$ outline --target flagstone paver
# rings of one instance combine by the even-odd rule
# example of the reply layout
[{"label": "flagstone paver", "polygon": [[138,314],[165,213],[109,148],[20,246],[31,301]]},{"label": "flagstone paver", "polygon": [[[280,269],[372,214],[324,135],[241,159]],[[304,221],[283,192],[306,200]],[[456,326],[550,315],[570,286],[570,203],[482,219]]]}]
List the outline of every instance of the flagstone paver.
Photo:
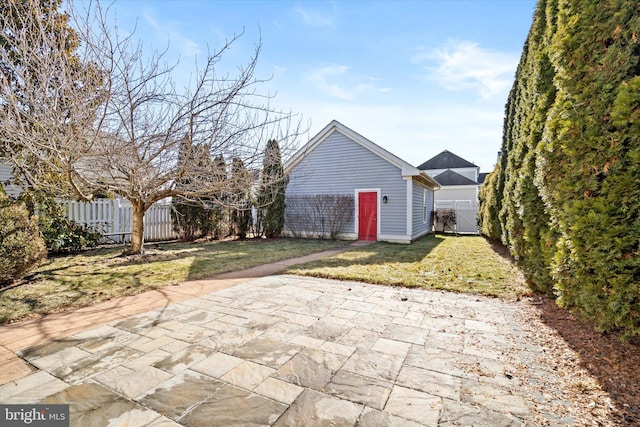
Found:
[{"label": "flagstone paver", "polygon": [[153,427],[231,425],[312,426],[316,425],[375,426],[534,425],[540,416],[557,425],[571,424],[571,417],[552,413],[544,395],[528,393],[525,384],[542,383],[554,374],[552,367],[536,365],[536,347],[528,343],[513,306],[503,301],[479,297],[283,275],[239,281],[232,286],[210,286],[202,280],[197,287],[210,293],[199,294],[183,286],[178,290],[187,297],[166,305],[152,305],[149,311],[128,316],[109,317],[108,323],[80,330],[75,323],[69,334],[35,342],[19,332],[13,342],[4,336],[2,354],[18,354],[29,369],[16,378],[13,374],[0,384],[0,403],[70,403],[71,425],[132,425]]}]

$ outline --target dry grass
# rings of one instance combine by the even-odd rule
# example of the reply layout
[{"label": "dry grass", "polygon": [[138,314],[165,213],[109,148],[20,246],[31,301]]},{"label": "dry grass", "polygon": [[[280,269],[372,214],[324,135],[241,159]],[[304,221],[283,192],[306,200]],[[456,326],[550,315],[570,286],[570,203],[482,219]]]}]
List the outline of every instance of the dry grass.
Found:
[{"label": "dry grass", "polygon": [[485,238],[476,236],[428,235],[409,245],[401,245],[379,242],[317,261],[292,267],[286,273],[344,280],[353,280],[379,284],[403,286],[471,293],[504,298],[517,298],[529,292],[519,270],[501,248],[492,246]]},{"label": "dry grass", "polygon": [[336,242],[313,240],[279,239],[270,241],[258,240],[197,243],[148,244],[146,254],[142,256],[130,257],[121,256],[122,248],[103,248],[72,255],[51,258],[41,265],[28,279],[10,288],[0,290],[0,323],[5,323],[42,314],[57,312],[88,305],[120,296],[137,294],[149,290],[163,287],[173,283],[210,277],[216,274],[238,270],[321,251],[344,245],[344,242]]}]

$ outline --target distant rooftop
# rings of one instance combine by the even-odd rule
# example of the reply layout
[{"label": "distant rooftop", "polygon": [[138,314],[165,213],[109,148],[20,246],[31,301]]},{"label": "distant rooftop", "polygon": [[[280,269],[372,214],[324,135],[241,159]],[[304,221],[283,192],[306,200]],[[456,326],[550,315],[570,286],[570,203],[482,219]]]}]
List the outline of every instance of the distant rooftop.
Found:
[{"label": "distant rooftop", "polygon": [[433,177],[440,185],[445,186],[468,185],[477,185],[477,183],[470,179],[457,173],[457,172],[447,169],[447,170]]},{"label": "distant rooftop", "polygon": [[418,169],[422,170],[445,169],[467,168],[474,167],[478,167],[478,166],[446,150],[439,154],[420,165]]}]

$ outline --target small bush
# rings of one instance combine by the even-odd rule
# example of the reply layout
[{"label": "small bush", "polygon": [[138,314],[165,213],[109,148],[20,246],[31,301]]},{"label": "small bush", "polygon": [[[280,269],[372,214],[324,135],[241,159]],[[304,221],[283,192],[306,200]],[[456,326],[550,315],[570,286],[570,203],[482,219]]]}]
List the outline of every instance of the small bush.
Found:
[{"label": "small bush", "polygon": [[453,209],[444,209],[440,210],[435,210],[434,215],[437,230],[438,223],[442,225],[442,233],[448,230],[453,230],[456,223],[456,211]]},{"label": "small bush", "polygon": [[46,247],[38,228],[38,217],[30,215],[24,203],[14,201],[7,198],[0,188],[0,285],[9,284],[23,276],[38,265],[40,261],[46,257]]},{"label": "small bush", "polygon": [[68,219],[64,214],[61,208],[52,200],[46,200],[37,208],[41,215],[40,216],[39,226],[47,249],[51,252],[74,252],[96,247],[102,238],[102,234],[97,231],[76,223]]}]

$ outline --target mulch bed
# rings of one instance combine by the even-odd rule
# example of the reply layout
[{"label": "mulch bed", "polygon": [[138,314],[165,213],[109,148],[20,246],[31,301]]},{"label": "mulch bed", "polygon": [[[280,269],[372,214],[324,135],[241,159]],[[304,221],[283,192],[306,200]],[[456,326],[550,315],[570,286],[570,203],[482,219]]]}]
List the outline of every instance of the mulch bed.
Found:
[{"label": "mulch bed", "polygon": [[558,307],[552,299],[536,297],[521,302],[521,306],[525,314],[541,321],[529,323],[529,333],[531,338],[541,346],[561,378],[565,379],[565,397],[573,402],[579,413],[576,416],[576,425],[623,426],[640,425],[640,336],[622,341],[621,333],[613,332],[602,333],[597,331],[592,323],[581,320],[566,310]]}]

